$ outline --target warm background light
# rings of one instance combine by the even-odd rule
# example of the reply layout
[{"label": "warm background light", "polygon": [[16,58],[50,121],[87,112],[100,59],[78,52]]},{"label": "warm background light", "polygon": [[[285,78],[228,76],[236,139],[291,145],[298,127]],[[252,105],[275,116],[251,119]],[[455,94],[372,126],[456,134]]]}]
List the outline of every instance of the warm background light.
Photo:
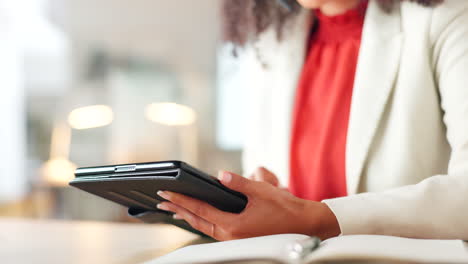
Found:
[{"label": "warm background light", "polygon": [[54,158],[49,160],[43,165],[41,169],[41,173],[43,178],[49,185],[56,186],[67,186],[69,181],[74,180],[74,172],[76,168],[76,165],[72,163],[72,162],[65,158]]},{"label": "warm background light", "polygon": [[154,103],[147,106],[146,115],[148,119],[154,122],[170,126],[177,126],[190,125],[194,123],[196,119],[196,114],[194,110],[186,106],[173,103]]},{"label": "warm background light", "polygon": [[74,110],[70,113],[68,117],[68,121],[71,127],[75,129],[86,129],[100,127],[108,125],[113,122],[113,113],[112,109],[108,106],[104,105],[95,105],[93,106],[89,106],[78,108]]}]

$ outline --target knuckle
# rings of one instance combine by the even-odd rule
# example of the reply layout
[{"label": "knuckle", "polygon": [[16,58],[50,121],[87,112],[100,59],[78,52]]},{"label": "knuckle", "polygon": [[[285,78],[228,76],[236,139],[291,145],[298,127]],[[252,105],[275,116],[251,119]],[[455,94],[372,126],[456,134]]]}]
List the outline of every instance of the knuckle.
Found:
[{"label": "knuckle", "polygon": [[179,204],[181,201],[181,197],[180,199],[179,195],[175,194],[172,194],[170,198],[170,202],[177,204]]},{"label": "knuckle", "polygon": [[200,216],[204,215],[204,214],[206,211],[204,206],[200,204],[196,203],[198,204],[194,204],[193,209],[193,211],[192,211],[195,215]]},{"label": "knuckle", "polygon": [[252,183],[252,188],[254,192],[258,191],[258,190],[270,185],[268,182],[263,181],[259,181],[259,182]]},{"label": "knuckle", "polygon": [[176,212],[179,211],[178,208],[179,207],[172,203],[163,203],[163,205],[167,207],[170,211]]}]

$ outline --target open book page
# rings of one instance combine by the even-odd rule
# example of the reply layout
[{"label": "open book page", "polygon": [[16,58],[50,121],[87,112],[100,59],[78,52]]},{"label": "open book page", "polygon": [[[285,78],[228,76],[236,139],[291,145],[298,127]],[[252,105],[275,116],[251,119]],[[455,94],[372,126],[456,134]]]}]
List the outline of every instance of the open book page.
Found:
[{"label": "open book page", "polygon": [[426,263],[468,263],[468,244],[458,240],[425,240],[413,239],[385,236],[357,235],[351,236],[343,236],[330,239],[323,242],[319,248],[306,258],[305,263],[309,263],[319,260],[334,260],[357,259],[370,259],[397,260],[412,261]]},{"label": "open book page", "polygon": [[468,244],[455,240],[422,240],[383,236],[361,235],[336,237],[322,242],[319,247],[312,252],[302,262],[290,258],[291,244],[309,238],[307,235],[285,234],[230,241],[184,247],[148,263],[152,264],[203,263],[216,263],[249,259],[273,259],[283,263],[311,263],[330,260],[380,260],[401,262],[442,263],[468,263]]},{"label": "open book page", "polygon": [[173,264],[180,263],[199,263],[225,261],[245,259],[274,259],[288,263],[288,245],[302,239],[308,238],[308,236],[295,234],[285,234],[283,235],[276,235],[230,241],[199,245],[189,246],[175,251],[164,256],[146,263],[149,264],[164,264],[169,263]]}]

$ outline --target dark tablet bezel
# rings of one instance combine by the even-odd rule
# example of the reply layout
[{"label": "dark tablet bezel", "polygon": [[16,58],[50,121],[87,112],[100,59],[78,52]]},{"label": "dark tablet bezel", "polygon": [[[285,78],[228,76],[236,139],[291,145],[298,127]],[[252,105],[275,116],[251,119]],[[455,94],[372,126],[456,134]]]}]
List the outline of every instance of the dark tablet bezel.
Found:
[{"label": "dark tablet bezel", "polygon": [[[75,172],[76,178],[70,182],[76,182],[96,179],[96,180],[105,178],[136,177],[145,176],[146,172],[153,174],[167,174],[171,172],[172,169],[174,173],[178,169],[183,170],[189,173],[193,176],[208,183],[219,187],[230,193],[239,197],[239,198],[246,199],[244,195],[229,189],[220,183],[218,179],[203,172],[184,162],[176,160],[171,160],[167,161],[149,162],[111,165],[77,168]],[[174,175],[175,178],[178,175]]]},{"label": "dark tablet bezel", "polygon": [[105,166],[85,167],[80,168],[76,169],[75,174],[76,178],[92,175],[97,176],[104,175],[102,176],[111,175],[117,175],[123,173],[127,173],[147,171],[159,171],[162,169],[173,169],[181,167],[181,161],[162,161],[160,162],[155,162],[137,163],[129,164],[109,165]]},{"label": "dark tablet bezel", "polygon": [[90,182],[89,183],[102,181],[125,180],[125,178],[137,180],[138,179],[144,180],[151,177],[172,178],[177,178],[181,172],[190,175],[206,183],[223,190],[227,193],[236,197],[242,200],[247,204],[248,200],[244,194],[237,192],[226,187],[216,178],[205,173],[195,168],[184,162],[175,160],[171,160],[169,161],[164,161],[126,164],[86,167],[78,168],[75,172],[76,178],[70,182],[70,186],[78,187],[74,185]]}]

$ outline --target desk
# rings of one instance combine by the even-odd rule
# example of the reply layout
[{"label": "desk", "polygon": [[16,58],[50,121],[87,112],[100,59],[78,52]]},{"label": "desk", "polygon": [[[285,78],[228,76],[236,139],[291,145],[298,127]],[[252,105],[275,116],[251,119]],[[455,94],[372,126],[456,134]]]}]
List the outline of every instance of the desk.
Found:
[{"label": "desk", "polygon": [[130,263],[138,263],[152,259],[167,253],[180,247],[189,244],[199,237],[172,226],[166,225],[122,224],[95,222],[79,222],[46,220],[0,219],[0,263],[45,263],[49,264],[62,263],[78,264],[107,263],[125,264]]}]

